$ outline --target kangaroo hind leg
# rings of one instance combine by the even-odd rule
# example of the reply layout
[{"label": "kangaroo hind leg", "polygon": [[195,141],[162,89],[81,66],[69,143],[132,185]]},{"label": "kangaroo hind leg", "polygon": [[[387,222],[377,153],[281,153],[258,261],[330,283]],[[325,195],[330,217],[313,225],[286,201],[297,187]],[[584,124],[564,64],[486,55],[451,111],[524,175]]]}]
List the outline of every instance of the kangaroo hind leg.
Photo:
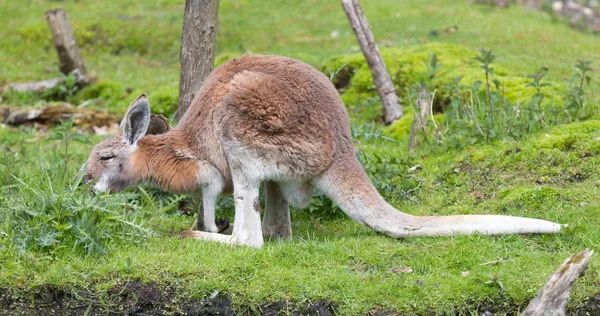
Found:
[{"label": "kangaroo hind leg", "polygon": [[269,237],[285,239],[291,239],[292,235],[291,222],[288,203],[282,193],[280,185],[277,183],[269,180],[265,185],[266,202],[264,215],[262,224],[262,228],[264,237]]},{"label": "kangaroo hind leg", "polygon": [[260,181],[252,179],[242,173],[236,172],[232,172],[232,177],[234,188],[234,197],[235,213],[232,236],[237,240],[238,244],[260,248],[264,244],[260,218],[260,208],[259,193]]}]

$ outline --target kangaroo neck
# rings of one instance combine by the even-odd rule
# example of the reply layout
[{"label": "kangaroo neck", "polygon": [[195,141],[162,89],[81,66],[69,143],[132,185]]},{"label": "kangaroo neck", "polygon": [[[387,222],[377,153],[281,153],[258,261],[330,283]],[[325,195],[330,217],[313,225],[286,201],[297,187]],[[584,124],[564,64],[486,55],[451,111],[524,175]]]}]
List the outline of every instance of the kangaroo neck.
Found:
[{"label": "kangaroo neck", "polygon": [[138,142],[136,151],[131,156],[130,163],[134,171],[134,178],[139,182],[148,182],[156,185],[163,190],[171,192],[187,193],[197,191],[199,183],[198,179],[199,175],[198,157],[192,151],[183,134],[176,130],[173,130],[167,133],[159,135],[149,135],[145,136]]}]

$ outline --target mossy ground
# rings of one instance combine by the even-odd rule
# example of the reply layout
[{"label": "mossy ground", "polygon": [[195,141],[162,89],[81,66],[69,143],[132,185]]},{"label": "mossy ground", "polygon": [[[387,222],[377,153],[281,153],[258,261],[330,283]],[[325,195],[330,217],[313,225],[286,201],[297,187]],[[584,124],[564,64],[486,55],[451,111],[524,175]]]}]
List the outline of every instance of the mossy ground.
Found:
[{"label": "mossy ground", "polygon": [[[116,240],[109,242],[107,255],[86,256],[68,246],[48,252],[19,252],[5,234],[5,225],[0,221],[0,286],[14,295],[35,302],[34,289],[50,285],[69,293],[87,289],[95,293],[110,293],[129,281],[173,287],[179,297],[204,299],[216,291],[231,298],[234,308],[249,312],[257,311],[251,307],[279,300],[336,302],[338,314],[365,314],[372,309],[391,310],[407,314],[471,314],[493,305],[500,314],[513,314],[535,295],[552,271],[571,253],[599,246],[600,164],[600,121],[592,120],[555,127],[517,142],[499,141],[458,151],[443,151],[428,143],[413,159],[405,151],[410,114],[389,132],[398,140],[357,140],[358,148],[370,154],[390,155],[411,165],[423,165],[412,174],[422,182],[413,200],[391,197],[390,202],[403,212],[419,215],[446,214],[503,214],[542,218],[571,225],[571,229],[559,235],[390,239],[340,216],[322,217],[310,212],[294,211],[294,240],[287,242],[272,240],[261,250],[172,238],[172,234],[189,227],[194,216],[179,214],[175,208],[162,204],[165,197],[150,189],[150,197],[137,189],[128,190],[139,207],[136,214],[158,235],[138,245]],[[365,11],[385,55],[410,64],[390,63],[397,81],[418,79],[425,68],[420,59],[428,57],[431,50],[438,52],[448,79],[467,68],[472,77],[481,77],[469,60],[479,47],[491,48],[501,56],[497,71],[513,78],[524,78],[542,66],[549,67],[548,80],[562,84],[572,76],[575,59],[593,59],[600,46],[596,38],[572,30],[545,15],[514,6],[507,10],[495,10],[457,1],[376,1],[364,1]],[[136,93],[148,91],[152,104],[163,106],[176,102],[178,75],[178,54],[183,7],[181,1],[127,2],[109,3],[91,1],[59,2],[69,13],[87,64],[101,82],[79,93],[76,98],[97,98],[97,106],[121,113]],[[330,66],[331,57],[356,52],[356,42],[338,2],[233,1],[221,3],[217,48],[222,57],[250,52],[282,54],[302,59],[322,69]],[[24,80],[36,80],[56,76],[56,58],[42,13],[58,3],[38,0],[23,2],[0,2],[0,22],[8,26],[0,31],[0,83]],[[45,140],[47,135],[28,128],[15,129],[1,128],[0,182],[5,191],[18,184],[11,174],[31,183],[42,179],[40,161],[50,162],[61,153],[61,143]],[[587,273],[574,287],[570,309],[577,309],[600,291],[598,263],[593,258]],[[379,116],[378,100],[347,98],[351,120],[361,123]],[[91,148],[81,143],[72,145],[68,175],[73,176]],[[354,73],[356,87],[366,87],[369,97],[374,95],[364,68]],[[427,34],[433,29],[442,30],[458,23],[459,32],[432,37]],[[595,80],[588,90],[591,100],[600,94]],[[410,273],[397,272],[401,266],[412,268]],[[109,304],[100,295],[96,302]],[[361,59],[356,54],[344,58]],[[0,205],[4,211],[12,206]]]}]

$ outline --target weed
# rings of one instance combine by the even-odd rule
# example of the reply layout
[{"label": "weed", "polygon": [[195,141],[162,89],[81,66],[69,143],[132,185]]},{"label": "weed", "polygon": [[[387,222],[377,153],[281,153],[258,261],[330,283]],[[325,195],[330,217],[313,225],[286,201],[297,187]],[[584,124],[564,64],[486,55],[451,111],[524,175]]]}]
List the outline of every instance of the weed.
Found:
[{"label": "weed", "polygon": [[77,142],[90,145],[93,145],[89,139],[82,134],[72,131],[73,124],[73,120],[69,119],[62,122],[62,124],[56,127],[52,130],[52,134],[47,138],[48,141],[55,140],[60,140],[64,147],[64,153],[61,153],[58,158],[54,161],[53,166],[63,165],[63,170],[62,179],[66,175],[70,157],[69,152],[69,145],[73,142]]},{"label": "weed", "polygon": [[518,98],[516,103],[511,102],[504,94],[504,84],[498,80],[494,78],[494,68],[491,66],[496,57],[492,52],[482,49],[475,59],[480,62],[480,66],[484,71],[485,81],[475,80],[470,86],[460,85],[464,76],[457,76],[447,89],[453,92],[450,98],[450,103],[446,110],[446,129],[439,130],[445,137],[438,137],[438,142],[443,150],[450,148],[461,148],[479,143],[488,143],[500,139],[510,139],[517,140],[555,125],[562,124],[589,117],[595,112],[592,106],[584,101],[584,84],[591,81],[589,74],[592,69],[589,62],[579,61],[575,67],[579,71],[573,77],[573,88],[566,93],[564,106],[560,106],[552,101],[546,103],[544,89],[552,85],[542,81],[548,70],[544,68],[528,77],[532,80],[525,85],[533,88],[536,92],[528,99]]},{"label": "weed", "polygon": [[64,101],[70,103],[72,103],[76,92],[79,91],[79,87],[76,75],[72,74],[64,75],[64,81],[59,84],[51,89],[46,90],[42,93],[41,98],[48,101]]},{"label": "weed", "polygon": [[590,85],[591,79],[588,73],[594,70],[591,67],[591,61],[583,61],[579,60],[575,66],[578,72],[572,76],[572,88],[567,93],[564,106],[565,112],[568,115],[569,121],[578,121],[591,115],[591,111],[584,99],[585,92],[584,89],[584,84]]}]

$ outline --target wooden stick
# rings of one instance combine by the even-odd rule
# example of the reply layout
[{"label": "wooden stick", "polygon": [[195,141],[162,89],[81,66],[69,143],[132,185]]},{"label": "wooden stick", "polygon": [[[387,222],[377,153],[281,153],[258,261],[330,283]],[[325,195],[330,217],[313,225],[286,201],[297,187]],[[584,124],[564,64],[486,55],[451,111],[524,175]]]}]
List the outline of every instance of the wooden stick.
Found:
[{"label": "wooden stick", "polygon": [[384,62],[367,21],[363,13],[358,0],[342,0],[342,5],[352,26],[369,67],[376,87],[382,101],[384,113],[384,120],[386,124],[390,124],[397,120],[404,114],[401,106],[394,86],[388,73]]},{"label": "wooden stick", "polygon": [[566,307],[569,300],[570,291],[576,279],[584,272],[594,251],[587,249],[580,253],[575,254],[566,259],[560,267],[552,274],[544,287],[539,293],[535,299],[533,299],[525,310],[521,315],[524,316],[561,316],[566,315]]}]

